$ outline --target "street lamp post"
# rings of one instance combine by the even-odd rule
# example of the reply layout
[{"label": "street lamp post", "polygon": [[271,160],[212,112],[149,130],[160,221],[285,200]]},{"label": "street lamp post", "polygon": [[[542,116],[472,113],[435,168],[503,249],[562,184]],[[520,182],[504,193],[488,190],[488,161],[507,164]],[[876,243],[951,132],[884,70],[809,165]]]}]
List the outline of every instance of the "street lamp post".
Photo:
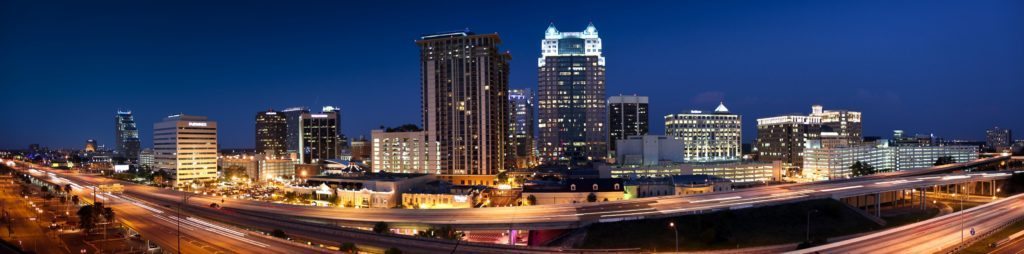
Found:
[{"label": "street lamp post", "polygon": [[[960,222],[961,229],[960,227],[961,239],[961,243],[959,244],[963,245],[964,237],[964,211],[963,207],[964,195],[960,195]],[[964,190],[965,187],[962,187],[957,191],[960,192],[960,190]]]},{"label": "street lamp post", "polygon": [[809,237],[810,233],[810,217],[811,213],[814,213],[818,211],[816,210],[810,210],[807,212],[806,221],[806,240],[805,240],[809,245],[810,243]]},{"label": "street lamp post", "polygon": [[670,222],[669,224],[670,228],[672,228],[673,231],[675,236],[675,252],[677,253],[679,252],[678,237],[678,231],[676,227],[674,222]]},{"label": "street lamp post", "polygon": [[181,248],[180,242],[181,238],[180,230],[181,216],[181,209],[183,204],[188,202],[188,198],[192,197],[190,196],[188,192],[182,192],[182,198],[180,203],[179,201],[176,218],[177,244],[177,249],[179,254],[182,253]]}]

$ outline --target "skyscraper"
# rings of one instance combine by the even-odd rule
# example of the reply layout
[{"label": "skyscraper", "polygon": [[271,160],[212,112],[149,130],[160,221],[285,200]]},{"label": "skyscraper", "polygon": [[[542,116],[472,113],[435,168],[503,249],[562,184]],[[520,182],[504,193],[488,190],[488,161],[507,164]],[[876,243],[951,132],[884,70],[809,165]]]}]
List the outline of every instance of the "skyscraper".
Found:
[{"label": "skyscraper", "polygon": [[649,130],[649,105],[647,96],[626,96],[621,95],[609,97],[607,102],[609,127],[609,149],[614,151],[616,140],[625,139],[631,136],[646,135]]},{"label": "skyscraper", "polygon": [[731,161],[740,160],[742,155],[742,116],[732,113],[721,103],[713,112],[706,113],[699,110],[692,110],[688,113],[672,114],[665,116],[666,134],[683,141],[683,148],[684,160],[688,162],[700,162]]},{"label": "skyscraper", "polygon": [[299,154],[300,146],[300,119],[301,115],[310,112],[306,107],[293,107],[282,110],[282,112],[285,116],[286,120],[286,150],[289,155],[293,154],[297,156]]},{"label": "skyscraper", "polygon": [[123,158],[131,162],[137,162],[139,158],[140,144],[140,140],[138,136],[138,130],[131,111],[122,111],[118,110],[115,116],[115,157]]},{"label": "skyscraper", "polygon": [[535,120],[534,116],[535,96],[530,89],[510,89],[508,94],[510,105],[510,119],[509,124],[510,140],[512,144],[511,154],[513,155],[515,168],[527,168],[533,165],[535,161],[534,149],[535,150],[534,132]]},{"label": "skyscraper", "polygon": [[300,117],[299,122],[300,122],[299,161],[307,164],[329,159],[336,159],[340,157],[338,148],[339,144],[337,131],[338,125],[337,114],[321,113],[316,114],[304,113]]},{"label": "skyscraper", "polygon": [[342,127],[342,123],[341,108],[334,106],[323,106],[321,112],[324,114],[334,114],[337,120],[337,131],[339,146],[339,152],[343,151],[347,151],[349,145],[347,138],[343,133]]},{"label": "skyscraper", "polygon": [[803,161],[803,152],[807,141],[811,139],[818,139],[821,131],[821,118],[817,116],[797,115],[786,115],[780,116],[757,119],[757,142],[758,156],[760,161],[770,162],[775,161],[782,161],[787,170],[794,170],[802,167]]},{"label": "skyscraper", "polygon": [[285,158],[286,153],[287,125],[287,119],[283,113],[271,110],[262,112],[258,112],[255,117],[255,145],[256,153],[259,153],[280,158]]},{"label": "skyscraper", "polygon": [[426,133],[428,145],[436,145],[439,158],[436,159],[441,173],[455,175],[492,175],[506,169],[506,142],[508,127],[509,103],[507,93],[510,54],[499,51],[500,37],[496,34],[477,35],[468,31],[426,35],[416,42],[421,51],[422,111],[423,128]]},{"label": "skyscraper", "polygon": [[608,144],[608,133],[604,125],[606,121],[605,100],[605,59],[602,54],[602,44],[596,28],[591,23],[581,32],[559,32],[552,23],[547,29],[541,43],[542,55],[538,60],[538,81],[539,115],[538,119],[540,160],[546,164],[574,165],[604,158],[607,154]]},{"label": "skyscraper", "polygon": [[813,105],[811,116],[820,117],[822,122],[821,131],[824,132],[836,132],[840,138],[845,138],[851,143],[857,143],[862,141],[862,133],[861,112],[845,110],[823,110],[822,105]]},{"label": "skyscraper", "polygon": [[217,140],[217,122],[209,120],[204,116],[196,116],[180,114],[169,116],[162,121],[154,124],[154,169],[167,171],[174,180],[174,185],[181,186],[194,182],[203,182],[216,180],[217,176],[218,145]]}]

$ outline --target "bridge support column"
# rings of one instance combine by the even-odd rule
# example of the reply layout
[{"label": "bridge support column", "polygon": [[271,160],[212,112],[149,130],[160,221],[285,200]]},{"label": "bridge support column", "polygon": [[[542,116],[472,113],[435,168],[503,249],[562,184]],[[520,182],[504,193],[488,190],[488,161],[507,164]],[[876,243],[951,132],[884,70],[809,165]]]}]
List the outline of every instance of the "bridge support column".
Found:
[{"label": "bridge support column", "polygon": [[881,193],[876,193],[875,196],[875,207],[876,217],[881,217],[880,214],[881,214],[880,210],[881,206]]}]

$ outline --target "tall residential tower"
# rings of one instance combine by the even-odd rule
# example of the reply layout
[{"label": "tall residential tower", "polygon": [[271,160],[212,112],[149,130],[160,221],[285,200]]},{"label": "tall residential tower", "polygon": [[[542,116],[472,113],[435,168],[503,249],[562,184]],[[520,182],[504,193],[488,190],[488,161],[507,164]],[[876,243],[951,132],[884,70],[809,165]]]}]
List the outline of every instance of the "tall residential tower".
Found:
[{"label": "tall residential tower", "polygon": [[552,23],[547,29],[541,44],[541,56],[538,60],[538,91],[539,105],[538,124],[540,136],[538,140],[541,163],[548,164],[577,165],[584,164],[588,161],[602,159],[607,155],[608,143],[608,131],[605,126],[606,121],[605,84],[605,59],[602,54],[602,42],[594,25],[590,24],[581,32],[559,32]]},{"label": "tall residential tower", "polygon": [[497,49],[502,39],[496,34],[484,34],[478,35],[468,31],[425,35],[415,42],[420,48],[422,115],[423,128],[427,136],[427,144],[437,146],[439,173],[454,175],[494,175],[506,169],[506,150],[508,131],[509,103],[507,93],[508,88],[510,55]]}]

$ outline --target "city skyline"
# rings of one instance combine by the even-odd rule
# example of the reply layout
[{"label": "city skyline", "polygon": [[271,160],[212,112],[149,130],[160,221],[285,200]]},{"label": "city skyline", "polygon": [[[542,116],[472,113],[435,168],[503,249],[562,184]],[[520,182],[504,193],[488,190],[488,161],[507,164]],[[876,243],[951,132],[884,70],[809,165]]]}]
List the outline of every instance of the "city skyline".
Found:
[{"label": "city skyline", "polygon": [[[194,6],[174,7],[210,20],[213,28],[201,29],[201,24],[176,16],[170,21],[158,19],[168,13],[130,4],[115,10],[103,10],[103,6],[88,6],[89,14],[106,13],[110,18],[59,16],[60,8],[23,3],[8,3],[25,12],[5,16],[19,29],[3,29],[0,45],[10,56],[0,60],[0,80],[9,94],[2,111],[9,119],[0,131],[18,134],[0,140],[0,149],[23,149],[33,142],[53,148],[77,148],[89,138],[108,148],[115,147],[109,117],[120,108],[133,110],[143,147],[152,147],[152,124],[169,115],[184,112],[207,116],[219,122],[221,148],[254,148],[252,113],[271,108],[339,106],[343,112],[344,134],[349,137],[369,136],[371,128],[420,122],[417,47],[411,41],[424,34],[469,27],[479,34],[498,33],[502,38],[502,51],[512,51],[510,88],[537,89],[535,57],[541,56],[537,41],[551,22],[564,31],[581,31],[592,21],[606,42],[605,54],[613,59],[607,77],[606,94],[641,94],[651,96],[651,115],[656,117],[697,108],[712,108],[724,99],[734,113],[753,119],[804,111],[813,103],[865,113],[864,135],[888,137],[895,129],[950,138],[982,140],[992,126],[1021,130],[1024,123],[1012,110],[1024,107],[1024,103],[1013,98],[1024,90],[1024,55],[1021,17],[997,10],[1019,8],[1020,2],[991,2],[971,5],[942,2],[926,10],[914,10],[912,4],[887,3],[881,10],[878,3],[806,3],[800,6],[715,3],[671,3],[684,11],[673,13],[635,5],[619,14],[592,6],[579,13],[550,10],[515,17],[515,22],[489,20],[478,14],[417,24],[405,22],[381,23],[375,18],[341,15],[344,6],[314,10],[309,6],[269,6],[248,10],[260,14],[286,14],[297,19],[256,33],[258,15],[216,6],[208,10]],[[392,51],[372,59],[354,49],[366,46]],[[756,134],[754,121],[744,121],[743,143],[751,143]],[[368,32],[379,37],[365,42],[347,42],[351,34]],[[294,30],[308,24],[329,27],[352,22],[328,31]],[[177,98],[199,88],[212,88],[189,102]],[[38,119],[37,113],[59,111],[67,117]],[[655,118],[650,133],[664,134],[663,122]],[[345,62],[331,59],[351,54],[366,60]],[[165,91],[149,88],[169,85],[186,91]],[[167,26],[172,21],[172,31],[151,31],[147,28]],[[509,6],[509,11],[526,12],[528,6]],[[259,39],[251,45],[242,45],[238,38]],[[71,36],[77,43],[61,43],[56,39]],[[135,20],[137,24],[109,24],[124,19]],[[200,39],[161,41],[173,37],[192,37]],[[825,14],[812,12],[820,7],[836,13]],[[229,36],[216,36],[217,29],[229,30]],[[650,55],[649,47],[667,48]],[[943,23],[953,15],[960,23]],[[284,35],[296,37],[289,39],[269,38]],[[54,75],[46,70],[67,69]],[[866,15],[878,19],[861,22]],[[796,13],[807,17],[784,18]],[[804,24],[812,19],[821,24]],[[941,38],[957,38],[953,43]]]}]

